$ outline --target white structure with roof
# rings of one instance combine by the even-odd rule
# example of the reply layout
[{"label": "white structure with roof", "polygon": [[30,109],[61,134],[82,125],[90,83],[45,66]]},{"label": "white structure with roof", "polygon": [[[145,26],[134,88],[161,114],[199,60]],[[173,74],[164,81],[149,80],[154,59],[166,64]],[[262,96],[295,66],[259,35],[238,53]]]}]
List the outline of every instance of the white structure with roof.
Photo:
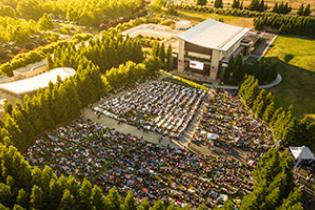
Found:
[{"label": "white structure with roof", "polygon": [[[212,19],[208,19],[200,23],[186,31],[178,35],[179,41],[178,67],[178,71],[182,72],[187,69],[195,69],[203,72],[204,75],[208,75],[213,80],[217,79],[220,62],[224,59],[229,58],[236,53],[241,53],[245,46],[242,42],[250,29],[247,28],[229,25]],[[198,62],[204,65],[196,65]],[[193,64],[190,62],[193,61]],[[199,67],[193,68],[197,66]]]},{"label": "white structure with roof", "polygon": [[0,84],[0,90],[12,94],[16,96],[22,96],[25,94],[31,93],[36,91],[39,89],[48,87],[50,81],[55,84],[59,76],[61,80],[65,80],[65,79],[75,75],[75,70],[72,68],[56,68],[49,71],[39,75],[32,77],[12,82]]},{"label": "white structure with roof", "polygon": [[298,166],[302,161],[306,161],[310,162],[315,161],[315,157],[311,150],[307,147],[305,146],[301,146],[303,147],[289,147],[290,150],[296,162],[296,166]]}]

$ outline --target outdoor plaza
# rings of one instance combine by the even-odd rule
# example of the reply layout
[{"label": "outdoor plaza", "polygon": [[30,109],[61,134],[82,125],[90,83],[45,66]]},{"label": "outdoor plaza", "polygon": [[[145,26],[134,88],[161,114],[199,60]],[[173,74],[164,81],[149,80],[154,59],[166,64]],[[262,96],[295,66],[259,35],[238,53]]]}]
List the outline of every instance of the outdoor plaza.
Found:
[{"label": "outdoor plaza", "polygon": [[35,144],[29,148],[26,155],[31,164],[42,167],[46,164],[56,170],[58,174],[73,175],[80,179],[86,176],[107,191],[112,187],[116,187],[122,194],[131,189],[139,201],[147,197],[150,201],[161,199],[168,203],[172,202],[183,207],[187,202],[197,207],[200,203],[204,203],[211,208],[229,198],[237,199],[252,189],[251,171],[247,165],[233,159],[229,159],[226,155],[217,158],[207,157],[200,154],[196,154],[180,148],[173,148],[145,142],[143,139],[121,133],[91,121],[80,119],[66,126],[57,129],[37,139]]},{"label": "outdoor plaza", "polygon": [[109,99],[110,100],[105,99],[97,106],[93,108],[93,109],[97,115],[105,115],[121,122],[130,124],[148,131],[152,131],[156,132],[162,136],[167,136],[173,139],[179,139],[185,130],[190,124],[207,94],[205,91],[198,89],[184,86],[165,81],[155,81],[146,83],[131,91],[126,91],[123,95]]},{"label": "outdoor plaza", "polygon": [[258,120],[253,117],[250,113],[241,103],[239,97],[224,91],[217,91],[216,95],[208,101],[204,103],[201,120],[195,130],[193,137],[192,143],[204,146],[216,153],[218,149],[222,149],[226,152],[232,152],[236,150],[246,153],[245,161],[253,166],[263,153],[267,151],[269,147],[273,144],[272,134],[270,130]]}]

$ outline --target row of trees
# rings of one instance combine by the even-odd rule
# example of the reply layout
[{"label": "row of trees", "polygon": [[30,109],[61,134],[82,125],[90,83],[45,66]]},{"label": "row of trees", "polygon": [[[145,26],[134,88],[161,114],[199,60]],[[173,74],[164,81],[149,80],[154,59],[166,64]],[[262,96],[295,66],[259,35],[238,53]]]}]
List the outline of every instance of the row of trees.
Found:
[{"label": "row of trees", "polygon": [[[118,65],[127,61],[132,61],[138,63],[143,62],[144,56],[141,45],[139,40],[128,37],[123,37],[118,31],[112,30],[114,31],[101,33],[99,36],[94,39],[91,39],[87,42],[82,42],[79,44],[71,44],[63,46],[57,47],[54,52],[49,58],[50,68],[54,67],[63,66],[72,66],[76,63],[76,57],[85,57],[99,67],[103,74],[106,70],[112,67],[117,67]],[[73,59],[68,59],[71,54]],[[75,68],[78,66],[74,66]]]},{"label": "row of trees", "polygon": [[299,8],[297,12],[298,15],[303,16],[310,16],[312,12],[310,4],[307,4],[307,5],[305,8],[303,3]]},{"label": "row of trees", "polygon": [[306,145],[315,151],[315,121],[310,121],[306,119],[297,119],[293,114],[293,108],[286,109],[277,105],[271,92],[268,92],[264,89],[259,90],[258,84],[258,80],[251,76],[245,76],[244,80],[239,89],[239,94],[245,104],[250,108],[251,108],[256,118],[262,119],[264,123],[268,124],[272,128],[274,137],[278,141],[280,141],[283,145],[298,146]]},{"label": "row of trees", "polygon": [[[13,209],[14,210],[34,209],[45,210],[97,210],[185,210],[189,210],[189,207],[181,208],[174,205],[167,205],[159,200],[152,204],[145,200],[138,204],[133,196],[132,192],[128,192],[125,197],[121,197],[115,188],[111,189],[106,195],[103,190],[96,185],[91,184],[86,178],[80,184],[73,176],[65,177],[62,175],[57,177],[52,169],[48,167],[41,169],[37,167],[32,167],[17,150],[13,146],[7,147],[0,144],[0,159],[1,163],[0,184],[0,209],[7,210]],[[197,210],[206,210],[205,206],[201,205]]]},{"label": "row of trees", "polygon": [[15,145],[18,149],[23,150],[33,143],[35,136],[45,131],[53,128],[61,123],[67,122],[77,118],[80,114],[80,109],[88,104],[96,101],[104,94],[105,90],[104,84],[101,77],[99,69],[90,61],[82,57],[78,62],[79,62],[76,75],[62,82],[59,80],[54,86],[51,82],[48,88],[41,90],[35,95],[33,97],[25,96],[21,103],[17,103],[14,107],[6,106],[5,111],[6,111],[2,125],[1,132],[1,138],[5,144],[11,145]]},{"label": "row of trees", "polygon": [[264,0],[251,0],[251,2],[249,6],[248,7],[249,10],[257,11],[262,12],[266,10],[267,10],[267,6],[264,2]]},{"label": "row of trees", "polygon": [[[280,5],[285,5],[279,9],[279,5],[280,4],[275,4],[272,10],[267,11],[267,6],[263,0],[253,0],[248,7],[243,6],[243,1],[238,0],[234,0],[230,8],[224,8],[223,10],[224,5],[222,0],[214,0],[214,7],[209,7],[204,4],[197,3],[196,5],[191,4],[177,3],[166,3],[166,7],[170,9],[182,9],[192,11],[213,13],[225,15],[229,15],[245,17],[255,17],[262,16],[266,14],[273,14],[270,12],[277,12],[275,13],[285,14],[289,13],[290,6],[286,3],[287,4],[281,3]],[[302,5],[298,11],[302,11],[304,12],[299,12],[296,14],[303,16],[307,16],[311,15],[311,10],[310,5],[306,6]],[[204,2],[204,0],[199,0],[200,2]]]},{"label": "row of trees", "polygon": [[242,200],[240,210],[270,209],[285,210],[303,210],[302,199],[302,194],[299,188],[294,188],[293,177],[293,171],[294,161],[289,151],[287,150],[283,151],[279,151],[275,148],[271,148],[268,152],[264,154],[262,158],[259,161],[255,169],[253,174],[254,180],[254,190],[250,194],[245,196]]},{"label": "row of trees", "polygon": [[279,30],[280,33],[287,34],[291,34],[309,36],[314,36],[315,32],[315,18],[313,17],[292,16],[278,15],[265,15],[254,19],[254,25],[256,30],[261,30],[266,28],[268,29],[269,28]]},{"label": "row of trees", "polygon": [[221,72],[220,77],[221,81],[229,85],[239,85],[243,80],[245,75],[252,75],[256,78],[258,79],[260,85],[268,84],[269,83],[275,80],[278,74],[277,67],[277,63],[270,61],[262,60],[262,61],[251,64],[246,63],[242,57],[243,56],[238,56],[236,57],[231,59],[229,63],[228,67]]},{"label": "row of trees", "polygon": [[173,70],[174,66],[174,58],[172,54],[172,47],[173,46],[169,45],[166,50],[166,48],[163,42],[161,45],[159,42],[155,42],[152,47],[152,49],[151,53],[152,57],[158,57],[162,64],[162,68],[166,70]]},{"label": "row of trees", "polygon": [[291,12],[292,10],[292,9],[286,1],[286,3],[282,2],[280,4],[276,3],[273,8],[272,11],[272,12],[280,14],[287,14]]},{"label": "row of trees", "polygon": [[[48,54],[52,53],[57,47],[62,47],[62,46],[71,44],[71,42],[67,41],[59,41],[48,45],[36,48],[37,49],[28,52],[19,54],[9,61],[0,65],[0,72],[7,74],[9,76],[13,76],[13,70],[17,69],[18,68],[23,67],[29,64],[33,63],[38,62],[46,58]],[[73,42],[77,43],[76,41]]]},{"label": "row of trees", "polygon": [[121,17],[127,17],[132,16],[136,13],[138,13],[141,9],[143,5],[143,0],[103,0],[99,1],[89,0],[57,0],[59,1],[51,0],[21,0],[17,1],[13,0],[2,0],[2,4],[14,10],[20,17],[28,19],[34,19],[36,20],[43,16],[44,13],[52,14],[56,17],[66,18],[67,20],[80,22],[81,24],[86,25],[92,26],[93,25],[97,26],[107,20],[113,20],[118,19]]}]

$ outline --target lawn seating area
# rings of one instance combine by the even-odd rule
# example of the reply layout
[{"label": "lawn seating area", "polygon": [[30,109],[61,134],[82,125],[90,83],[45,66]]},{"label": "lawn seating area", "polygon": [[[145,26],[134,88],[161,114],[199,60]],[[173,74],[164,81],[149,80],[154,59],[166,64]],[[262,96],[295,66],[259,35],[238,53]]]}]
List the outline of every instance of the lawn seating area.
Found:
[{"label": "lawn seating area", "polygon": [[28,149],[26,156],[32,165],[43,167],[47,165],[53,168],[58,174],[73,175],[81,180],[84,176],[102,187],[106,191],[115,186],[122,194],[131,189],[138,201],[147,198],[151,201],[161,199],[168,203],[174,203],[182,207],[188,203],[195,207],[204,202],[208,207],[212,208],[218,204],[222,204],[226,198],[238,199],[245,194],[252,190],[251,169],[246,165],[234,159],[230,159],[224,154],[217,158],[207,157],[178,148],[174,148],[148,143],[142,139],[129,135],[123,134],[94,122],[87,120],[79,119],[66,126],[60,127],[44,136],[38,138],[33,146]]},{"label": "lawn seating area", "polygon": [[183,86],[166,81],[155,81],[146,83],[131,91],[127,91],[121,96],[113,98],[109,100],[104,99],[103,102],[93,109],[97,115],[105,115],[121,122],[127,123],[149,131],[153,131],[158,133],[163,136],[168,136],[175,139],[179,139],[194,117],[207,93],[205,91],[195,88]]},{"label": "lawn seating area", "polygon": [[219,148],[223,149],[227,153],[235,149],[248,152],[247,153],[246,161],[252,163],[249,165],[254,165],[260,157],[273,143],[272,134],[270,130],[258,120],[256,120],[242,104],[238,96],[234,96],[224,91],[218,91],[214,97],[204,104],[204,107],[201,119],[199,125],[194,133],[193,140],[192,142],[198,145],[202,145],[207,147],[211,150],[215,150]]}]

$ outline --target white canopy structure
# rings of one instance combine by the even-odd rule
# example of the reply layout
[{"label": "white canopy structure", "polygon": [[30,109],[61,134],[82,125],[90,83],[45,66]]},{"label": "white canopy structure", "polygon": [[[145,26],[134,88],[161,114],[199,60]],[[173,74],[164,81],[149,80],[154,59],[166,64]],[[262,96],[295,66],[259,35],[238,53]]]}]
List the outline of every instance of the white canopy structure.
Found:
[{"label": "white canopy structure", "polygon": [[75,75],[75,70],[72,68],[56,68],[42,74],[32,77],[12,82],[0,84],[0,90],[19,96],[22,95],[36,91],[39,89],[48,87],[50,81],[55,84],[57,82],[57,78],[60,77],[61,80],[65,80],[65,79],[74,75]]},{"label": "white canopy structure", "polygon": [[241,38],[251,29],[248,28],[240,27],[227,24],[211,19],[208,19],[204,21],[184,32],[178,35],[179,38],[187,42],[203,47],[225,51],[229,49]]},{"label": "white canopy structure", "polygon": [[315,161],[315,157],[311,150],[307,147],[305,146],[301,146],[303,147],[289,147],[290,150],[292,154],[296,161],[296,167],[300,162],[305,160],[308,161]]}]

